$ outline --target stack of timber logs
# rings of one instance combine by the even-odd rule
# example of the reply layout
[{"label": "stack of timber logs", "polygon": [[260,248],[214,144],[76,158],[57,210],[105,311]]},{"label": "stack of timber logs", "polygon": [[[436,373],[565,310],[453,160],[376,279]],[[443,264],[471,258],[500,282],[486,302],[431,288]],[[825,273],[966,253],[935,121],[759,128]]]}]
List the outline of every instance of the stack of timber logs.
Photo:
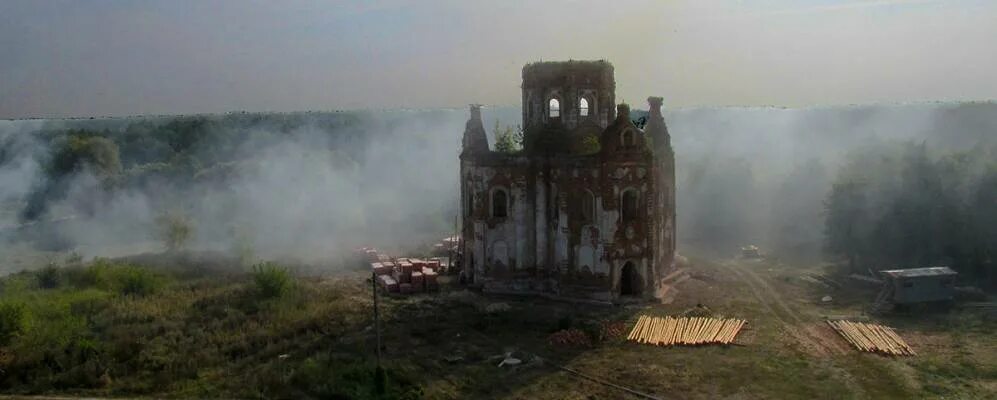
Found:
[{"label": "stack of timber logs", "polygon": [[729,344],[733,342],[736,336],[745,324],[746,320],[702,317],[661,318],[641,315],[627,339],[634,342],[648,344],[665,346],[680,345]]},{"label": "stack of timber logs", "polygon": [[876,324],[862,323],[846,321],[834,321],[828,320],[827,323],[847,341],[860,351],[873,352],[890,355],[910,356],[917,355],[913,350],[892,328]]}]

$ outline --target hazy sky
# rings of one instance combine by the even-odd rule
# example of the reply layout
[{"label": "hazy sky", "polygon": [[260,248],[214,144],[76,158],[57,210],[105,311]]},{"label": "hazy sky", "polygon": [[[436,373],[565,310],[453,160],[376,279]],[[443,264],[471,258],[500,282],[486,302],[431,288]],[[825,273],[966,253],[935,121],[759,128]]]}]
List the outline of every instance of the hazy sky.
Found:
[{"label": "hazy sky", "polygon": [[997,1],[857,1],[784,0],[780,1],[391,1],[335,2],[273,1],[0,0],[0,117],[86,116],[204,112],[419,107],[461,107],[468,103],[519,105],[520,69],[525,62],[543,60],[608,58],[616,67],[617,99],[641,105],[649,94],[663,96],[667,107],[711,105],[808,105],[941,100],[997,99]]}]

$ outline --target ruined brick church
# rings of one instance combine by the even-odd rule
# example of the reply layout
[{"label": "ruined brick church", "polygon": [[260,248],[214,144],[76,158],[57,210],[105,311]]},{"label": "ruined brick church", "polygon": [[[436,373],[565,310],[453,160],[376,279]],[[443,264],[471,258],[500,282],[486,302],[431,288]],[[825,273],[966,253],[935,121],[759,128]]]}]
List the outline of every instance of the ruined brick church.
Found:
[{"label": "ruined brick church", "polygon": [[478,106],[472,104],[462,143],[460,175],[462,254],[463,278],[490,293],[536,294],[562,298],[616,302],[632,299],[655,300],[665,295],[662,280],[672,267],[675,253],[675,184],[674,155],[661,111],[662,97],[648,97],[649,115],[639,126],[632,121],[628,104],[616,104],[614,68],[607,60],[528,63],[522,70],[522,113],[523,147],[520,151],[491,151]]}]

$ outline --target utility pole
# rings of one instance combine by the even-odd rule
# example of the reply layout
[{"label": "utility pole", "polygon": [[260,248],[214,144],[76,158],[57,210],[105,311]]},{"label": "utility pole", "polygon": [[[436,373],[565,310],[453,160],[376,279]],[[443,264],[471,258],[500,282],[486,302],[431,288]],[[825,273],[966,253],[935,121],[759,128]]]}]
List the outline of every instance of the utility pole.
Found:
[{"label": "utility pole", "polygon": [[376,272],[372,272],[372,290],[373,300],[374,322],[376,334],[376,344],[377,348],[376,352],[377,358],[377,367],[381,369],[381,337],[379,315],[378,302],[377,277]]},{"label": "utility pole", "polygon": [[378,303],[377,273],[372,271],[372,291],[373,301],[374,321],[376,336],[376,366],[374,379],[375,385],[375,393],[379,395],[385,393],[386,383],[386,376],[381,364],[381,336]]}]

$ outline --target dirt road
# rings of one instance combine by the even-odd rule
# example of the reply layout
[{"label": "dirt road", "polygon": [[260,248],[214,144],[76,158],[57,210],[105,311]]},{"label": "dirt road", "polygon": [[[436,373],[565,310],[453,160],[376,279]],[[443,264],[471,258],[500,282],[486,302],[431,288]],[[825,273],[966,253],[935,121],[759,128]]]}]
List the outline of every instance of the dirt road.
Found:
[{"label": "dirt road", "polygon": [[789,305],[781,294],[769,281],[753,270],[764,264],[750,264],[734,260],[727,260],[719,263],[721,267],[729,271],[748,287],[756,299],[780,324],[786,334],[794,338],[798,343],[803,351],[818,356],[848,353],[849,348],[826,327],[821,320],[811,318],[799,312]]}]

